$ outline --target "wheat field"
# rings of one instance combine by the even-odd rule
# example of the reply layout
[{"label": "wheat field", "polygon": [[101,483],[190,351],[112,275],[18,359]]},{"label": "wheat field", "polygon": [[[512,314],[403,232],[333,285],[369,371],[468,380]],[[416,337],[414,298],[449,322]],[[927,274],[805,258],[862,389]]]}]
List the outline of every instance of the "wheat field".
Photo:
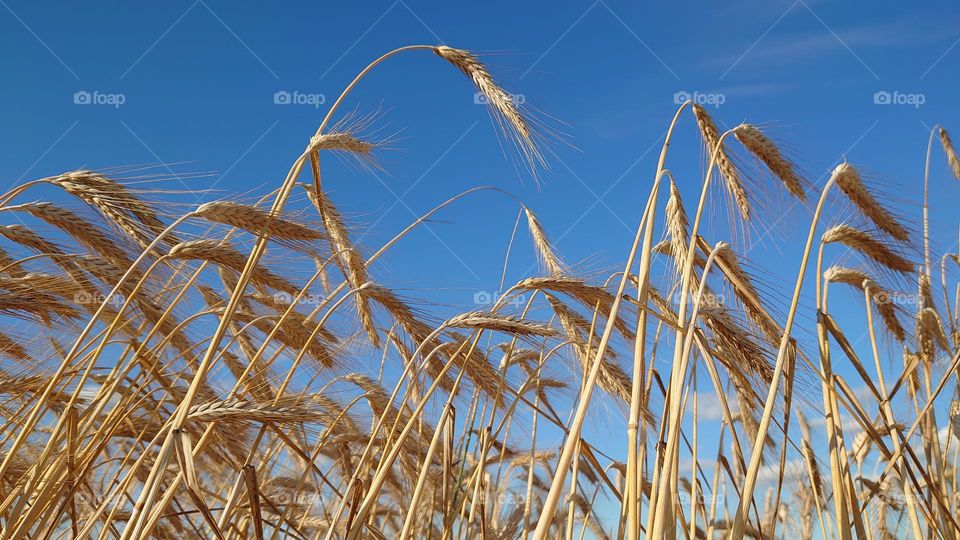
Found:
[{"label": "wheat field", "polygon": [[[631,219],[640,223],[611,275],[583,277],[557,253],[544,226],[519,198],[516,236],[503,251],[533,249],[541,269],[501,290],[484,309],[453,314],[377,282],[376,260],[437,213],[467,203],[480,186],[441,202],[382,245],[360,245],[320,169],[332,154],[369,168],[387,141],[364,138],[364,120],[339,112],[342,101],[379,65],[402,53],[460,70],[484,97],[510,156],[533,176],[545,167],[553,133],[503,90],[474,54],[445,46],[408,46],[391,51],[366,66],[333,104],[279,186],[253,200],[230,196],[187,209],[170,203],[150,168],[72,171],[23,183],[0,196],[1,427],[0,518],[3,538],[221,538],[226,539],[461,538],[958,538],[960,288],[949,276],[960,261],[958,253],[931,253],[925,188],[931,177],[960,176],[960,160],[945,129],[932,128],[926,158],[923,215],[902,216],[854,164],[841,163],[823,185],[812,185],[758,125],[743,123],[723,132],[703,107],[686,101],[670,119],[656,169],[647,175],[648,197]],[[773,292],[758,284],[741,250],[740,226],[759,219],[770,197],[809,205],[812,217],[787,240],[805,248]],[[695,125],[706,157],[701,178],[683,181],[699,191],[685,202],[670,161],[697,159],[668,152],[675,125]],[[584,430],[599,402],[616,404],[616,441],[591,441]],[[735,228],[708,227],[704,209],[717,193]],[[699,400],[712,393],[720,420],[700,418]],[[870,346],[856,345],[849,329],[865,325]],[[801,330],[816,336],[811,344],[795,338]],[[703,436],[707,423],[719,436]]]}]

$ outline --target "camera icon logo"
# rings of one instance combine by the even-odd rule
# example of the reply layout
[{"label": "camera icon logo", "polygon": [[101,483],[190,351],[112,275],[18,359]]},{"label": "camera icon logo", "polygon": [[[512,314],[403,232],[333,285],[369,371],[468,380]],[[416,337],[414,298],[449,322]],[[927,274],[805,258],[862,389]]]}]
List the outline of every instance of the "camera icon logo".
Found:
[{"label": "camera icon logo", "polygon": [[882,90],[875,93],[873,97],[874,104],[884,105],[892,103],[892,97],[890,92],[884,91]]},{"label": "camera icon logo", "polygon": [[290,93],[286,91],[280,91],[274,92],[273,99],[274,104],[282,105],[286,105],[292,102]]},{"label": "camera icon logo", "polygon": [[473,295],[474,304],[482,306],[485,305],[489,305],[493,303],[493,296],[490,292],[486,291],[478,291]]},{"label": "camera icon logo", "polygon": [[674,94],[674,104],[679,105],[691,100],[691,95],[689,92],[681,90]]},{"label": "camera icon logo", "polygon": [[92,97],[90,93],[86,91],[78,91],[73,94],[73,100],[74,104],[83,105],[87,105],[92,103]]},{"label": "camera icon logo", "polygon": [[74,303],[78,305],[89,305],[93,303],[93,295],[89,293],[84,291],[74,293]]}]

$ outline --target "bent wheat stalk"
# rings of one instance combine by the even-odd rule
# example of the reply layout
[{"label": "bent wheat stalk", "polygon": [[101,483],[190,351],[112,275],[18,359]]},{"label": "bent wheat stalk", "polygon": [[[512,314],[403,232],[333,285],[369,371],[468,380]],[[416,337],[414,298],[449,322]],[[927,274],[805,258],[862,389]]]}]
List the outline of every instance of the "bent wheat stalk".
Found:
[{"label": "bent wheat stalk", "polygon": [[[646,408],[641,395],[646,383],[643,379],[646,341],[647,310],[642,308],[646,305],[649,289],[649,280],[651,245],[656,212],[656,201],[663,176],[670,176],[664,167],[668,150],[677,121],[690,101],[681,105],[675,113],[668,128],[658,160],[654,184],[648,204],[650,214],[646,220],[639,268],[638,272],[637,301],[640,308],[638,312],[636,336],[634,342],[634,359],[628,428],[628,453],[625,483],[626,488],[622,503],[626,510],[620,513],[627,521],[627,534],[629,540],[637,540],[639,536],[639,528],[641,509],[641,464],[643,456],[638,448],[638,432],[641,408]],[[645,437],[645,430],[639,430],[639,437]],[[623,530],[622,522],[619,530]]]},{"label": "bent wheat stalk", "polygon": [[[865,298],[868,329],[876,370],[878,388],[882,396],[887,396],[887,389],[884,377],[873,323],[872,312],[873,295],[871,291],[878,287],[872,282],[865,282],[862,286]],[[912,487],[909,482],[904,482],[903,487],[910,522],[914,538],[918,539],[923,538]],[[881,405],[884,419],[888,431],[892,433],[895,428],[895,418],[889,400],[884,400]],[[899,452],[901,444],[898,435],[894,434],[891,439],[893,444],[894,450]],[[905,470],[901,468],[901,478],[906,477]]]},{"label": "bent wheat stalk", "polygon": [[[734,539],[742,537],[745,531],[748,508],[752,499],[762,458],[763,447],[773,413],[781,377],[787,357],[786,353],[799,302],[802,287],[817,226],[830,190],[848,170],[846,164],[841,164],[834,171],[822,190],[817,206],[814,212],[801,260],[797,279],[778,350],[772,379],[765,402],[742,492],[729,537]],[[793,381],[785,381],[787,385]]]},{"label": "bent wheat stalk", "polygon": [[[671,427],[666,434],[666,453],[657,458],[653,484],[659,487],[651,494],[647,528],[648,533],[660,537],[662,533],[675,534],[673,514],[677,477],[675,472],[678,442],[678,427],[673,429],[680,412],[682,376],[679,370],[682,363],[682,351],[683,333],[678,331],[674,343],[674,359],[671,371],[668,394],[669,398],[661,423]],[[693,267],[696,259],[696,243],[714,168],[719,167],[728,184],[739,186],[739,180],[724,151],[724,139],[736,132],[737,128],[725,132],[721,135],[715,136],[716,129],[709,117],[701,108],[693,107],[711,152],[711,159],[702,183],[701,193],[683,265],[679,308],[677,314],[677,322],[684,329],[687,319],[688,296],[695,280]],[[745,196],[737,198],[743,219],[748,219],[749,212]]]}]

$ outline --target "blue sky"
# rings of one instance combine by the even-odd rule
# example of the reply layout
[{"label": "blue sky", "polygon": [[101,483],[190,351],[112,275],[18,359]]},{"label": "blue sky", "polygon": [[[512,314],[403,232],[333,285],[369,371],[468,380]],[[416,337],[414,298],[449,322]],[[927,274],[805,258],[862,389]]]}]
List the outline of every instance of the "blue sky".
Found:
[{"label": "blue sky", "polygon": [[[719,104],[708,108],[722,126],[753,121],[771,132],[815,185],[844,156],[885,187],[896,205],[919,225],[923,158],[929,129],[938,122],[960,134],[960,118],[955,99],[960,62],[960,5],[948,2],[854,4],[813,1],[690,2],[656,5],[634,2],[486,2],[240,3],[209,0],[145,4],[120,2],[48,3],[1,0],[0,114],[8,127],[0,136],[0,176],[4,186],[80,167],[97,168],[153,163],[159,172],[182,174],[186,188],[221,190],[196,196],[206,201],[239,192],[261,194],[278,184],[317,126],[329,103],[366,63],[391,48],[412,43],[442,43],[479,52],[503,85],[569,135],[566,144],[553,145],[540,190],[502,154],[494,128],[462,75],[429,53],[404,54],[383,65],[352,94],[343,111],[380,112],[376,125],[397,140],[380,158],[386,173],[366,174],[327,158],[324,184],[370,248],[378,247],[420,213],[468,187],[488,184],[512,191],[537,213],[565,258],[588,275],[604,275],[621,266],[648,191],[665,128],[675,109],[675,94],[685,92]],[[406,240],[375,269],[376,278],[413,296],[467,308],[477,292],[495,290],[518,207],[504,196],[483,193],[452,209]],[[780,238],[807,228],[809,211],[787,203],[770,209],[773,232],[755,224],[748,243],[734,244],[771,286],[790,289],[798,257],[796,244]],[[956,239],[954,215],[959,191],[938,149],[933,158],[931,207],[934,238]],[[678,130],[668,166],[675,171],[689,206],[693,207],[702,164],[694,124],[689,116]],[[510,278],[524,277],[534,260],[525,233],[514,252]],[[326,104],[274,104],[276,92],[296,93]],[[956,250],[953,240],[939,240],[933,251]],[[78,91],[104,103],[75,104]],[[710,238],[731,240],[722,227],[713,227]]]},{"label": "blue sky", "polygon": [[[383,236],[441,199],[474,185],[491,184],[514,191],[537,211],[570,261],[587,260],[601,270],[619,259],[638,216],[637,203],[648,188],[662,133],[673,112],[675,92],[723,96],[713,116],[727,126],[747,119],[768,128],[815,183],[842,156],[899,189],[902,202],[917,204],[916,187],[929,125],[960,125],[950,99],[960,57],[953,23],[960,9],[951,3],[917,5],[905,13],[900,5],[874,5],[870,10],[819,2],[755,2],[732,5],[686,4],[682,10],[613,2],[544,4],[486,2],[482,8],[446,3],[390,2],[332,6],[280,4],[270,10],[244,3],[189,2],[133,7],[121,2],[48,5],[6,1],[0,11],[6,83],[0,90],[0,109],[11,128],[4,135],[1,165],[7,183],[78,167],[190,162],[170,169],[180,172],[216,171],[211,179],[188,181],[189,187],[242,191],[275,185],[318,124],[326,105],[274,105],[275,91],[334,96],[365,63],[390,48],[404,44],[440,42],[481,52],[501,82],[544,116],[562,121],[572,147],[557,144],[541,192],[522,180],[501,153],[493,128],[459,74],[426,53],[409,54],[384,65],[355,92],[344,110],[382,111],[377,125],[400,138],[381,160],[388,174],[375,177],[344,169],[340,181],[331,171],[330,188],[361,227],[377,222],[370,235]],[[510,202],[482,195],[483,203],[459,206],[455,225],[433,225],[437,275],[459,274],[454,285],[474,288],[481,274],[475,268],[504,247],[493,241],[448,253],[454,239],[478,233],[508,235],[513,219]],[[873,104],[877,91],[922,94],[921,106]],[[75,105],[73,98],[76,92],[123,94],[123,105]],[[673,154],[686,159],[698,154],[690,120],[682,125]],[[935,162],[934,203],[948,209],[954,189]],[[673,165],[683,186],[695,185],[699,162],[686,173],[680,159]]]}]

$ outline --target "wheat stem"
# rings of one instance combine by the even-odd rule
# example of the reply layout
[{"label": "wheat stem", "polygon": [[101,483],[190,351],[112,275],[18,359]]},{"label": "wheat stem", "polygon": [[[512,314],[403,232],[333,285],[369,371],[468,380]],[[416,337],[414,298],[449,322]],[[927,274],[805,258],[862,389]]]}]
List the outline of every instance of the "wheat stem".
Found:
[{"label": "wheat stem", "polygon": [[[753,495],[762,456],[763,446],[769,427],[786,358],[786,353],[796,312],[816,229],[828,194],[837,181],[836,169],[823,188],[816,208],[814,212],[804,251],[802,255],[798,276],[777,354],[774,370],[761,418],[741,496],[730,534],[730,538],[740,538],[744,534],[747,510]],[[791,384],[792,380],[785,383]]]}]

